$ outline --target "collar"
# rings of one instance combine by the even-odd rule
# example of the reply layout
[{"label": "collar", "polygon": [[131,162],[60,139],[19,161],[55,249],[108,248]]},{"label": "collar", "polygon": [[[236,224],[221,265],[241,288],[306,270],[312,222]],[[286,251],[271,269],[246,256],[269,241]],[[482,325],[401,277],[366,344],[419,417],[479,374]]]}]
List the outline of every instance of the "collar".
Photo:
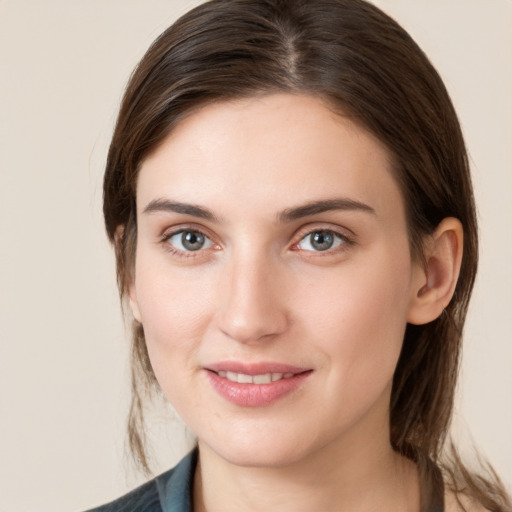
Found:
[{"label": "collar", "polygon": [[179,462],[179,464],[172,470],[163,474],[156,478],[156,484],[162,509],[162,512],[192,512],[192,494],[194,475],[198,457],[198,449],[196,448]]}]

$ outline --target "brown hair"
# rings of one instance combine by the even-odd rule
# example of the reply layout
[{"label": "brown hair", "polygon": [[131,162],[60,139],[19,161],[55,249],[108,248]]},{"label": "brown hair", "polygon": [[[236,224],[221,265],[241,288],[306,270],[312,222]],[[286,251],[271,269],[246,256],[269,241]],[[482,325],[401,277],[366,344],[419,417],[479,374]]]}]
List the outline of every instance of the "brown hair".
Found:
[{"label": "brown hair", "polygon": [[[433,232],[443,217],[457,217],[464,226],[464,253],[460,277],[452,300],[440,318],[426,325],[407,327],[402,352],[394,375],[390,414],[391,442],[394,449],[418,463],[421,472],[424,460],[440,461],[450,422],[459,364],[462,330],[475,277],[478,253],[476,217],[466,149],[457,117],[442,80],[419,47],[397,23],[374,6],[361,0],[211,0],[188,12],[154,42],[131,77],[121,107],[108,156],[104,184],[104,213],[107,232],[116,249],[118,284],[123,298],[133,270],[137,232],[135,200],[137,173],[142,161],[188,113],[208,103],[278,91],[313,95],[326,101],[332,108],[347,114],[379,138],[393,155],[396,175],[405,201],[412,253],[421,258],[423,236]],[[129,421],[130,446],[143,468],[148,468],[144,447],[143,400],[157,384],[147,354],[142,325],[133,323],[132,368],[133,395]],[[503,511],[509,502],[497,478],[493,483],[467,471],[457,456],[445,467],[454,490],[464,492],[491,510]]]}]

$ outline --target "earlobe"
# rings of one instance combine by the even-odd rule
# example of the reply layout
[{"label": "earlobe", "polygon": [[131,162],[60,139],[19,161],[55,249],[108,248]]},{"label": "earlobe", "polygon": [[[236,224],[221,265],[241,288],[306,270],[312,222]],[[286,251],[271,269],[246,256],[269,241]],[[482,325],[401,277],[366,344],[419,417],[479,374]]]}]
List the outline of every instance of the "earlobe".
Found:
[{"label": "earlobe", "polygon": [[140,309],[139,311],[138,302],[136,297],[136,293],[134,284],[130,284],[129,289],[129,303],[132,314],[134,318],[137,322],[142,323],[141,320]]},{"label": "earlobe", "polygon": [[[133,272],[128,269],[125,269],[126,275],[125,273],[123,288],[123,292],[127,294],[130,309],[135,320],[141,323],[141,317],[138,304],[134,280]],[[118,225],[115,231],[114,240],[115,249],[119,261],[119,254],[122,253],[123,239],[125,231],[125,225]]]},{"label": "earlobe", "polygon": [[131,312],[134,318],[137,322],[142,323],[141,318],[140,310],[139,310],[135,280],[134,271],[130,271],[129,275],[127,278],[128,280],[126,289],[127,289],[128,300]]},{"label": "earlobe", "polygon": [[413,278],[413,285],[411,301],[407,321],[412,324],[421,325],[432,321],[439,317],[452,298],[457,282],[462,261],[463,243],[463,228],[461,223],[458,219],[450,217],[444,219],[439,225],[426,245],[425,252],[426,267],[416,268],[416,274]]}]

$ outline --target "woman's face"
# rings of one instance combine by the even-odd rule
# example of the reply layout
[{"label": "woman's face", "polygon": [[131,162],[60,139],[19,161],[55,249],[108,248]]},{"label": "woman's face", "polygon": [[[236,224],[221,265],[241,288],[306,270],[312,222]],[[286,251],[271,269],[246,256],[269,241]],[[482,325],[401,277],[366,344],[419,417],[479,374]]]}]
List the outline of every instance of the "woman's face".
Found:
[{"label": "woman's face", "polygon": [[389,445],[388,414],[392,376],[399,356],[406,323],[424,276],[421,268],[411,261],[402,196],[390,170],[389,155],[381,143],[346,117],[337,116],[319,100],[306,96],[279,94],[232,102],[223,102],[204,107],[181,122],[163,144],[143,162],[137,186],[138,230],[135,276],[129,295],[134,315],[143,325],[151,362],[164,393],[204,446],[236,465],[278,466],[337,450],[359,451],[364,446]]}]

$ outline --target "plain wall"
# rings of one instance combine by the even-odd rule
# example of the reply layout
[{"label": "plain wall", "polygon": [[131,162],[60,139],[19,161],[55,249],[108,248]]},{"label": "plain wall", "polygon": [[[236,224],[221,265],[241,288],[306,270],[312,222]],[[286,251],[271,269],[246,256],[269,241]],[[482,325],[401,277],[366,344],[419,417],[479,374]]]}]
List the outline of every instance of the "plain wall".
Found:
[{"label": "plain wall", "polygon": [[[171,0],[0,0],[0,511],[38,512],[79,511],[117,497],[142,479],[126,469],[123,453],[128,384],[127,347],[115,285],[113,255],[104,235],[101,214],[101,194],[103,166],[119,101],[129,74],[152,40],[175,18],[199,1]],[[481,267],[468,323],[455,432],[467,444],[467,430],[507,483],[512,484],[512,71],[512,1],[506,0],[381,0],[376,3],[402,23],[418,41],[443,76],[459,113],[470,152],[482,235]],[[167,432],[168,414],[160,414],[151,432],[162,460],[156,471],[172,466],[187,449],[181,425]]]}]

